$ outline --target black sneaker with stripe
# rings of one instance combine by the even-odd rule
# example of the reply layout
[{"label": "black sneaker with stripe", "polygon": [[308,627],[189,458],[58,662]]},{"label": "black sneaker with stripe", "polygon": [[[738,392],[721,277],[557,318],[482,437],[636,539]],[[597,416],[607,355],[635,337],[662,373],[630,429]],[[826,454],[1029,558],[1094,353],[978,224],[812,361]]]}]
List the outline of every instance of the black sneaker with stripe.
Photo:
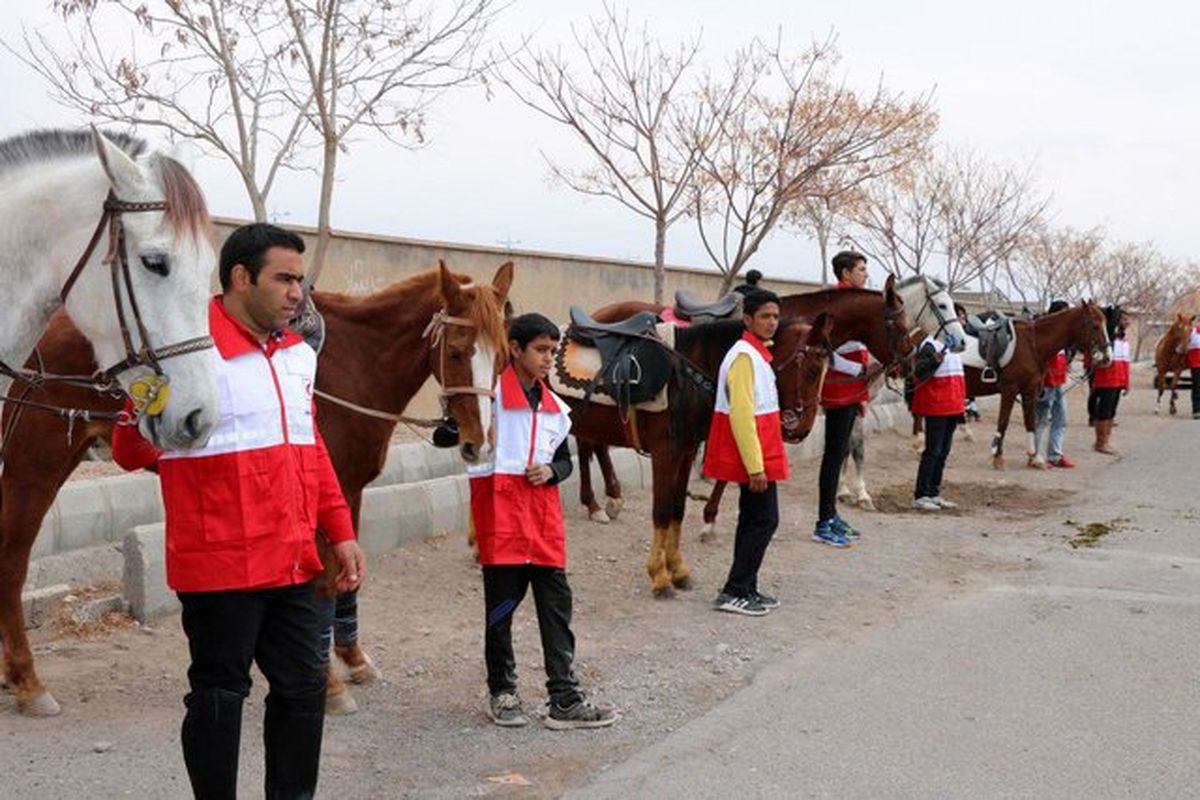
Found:
[{"label": "black sneaker with stripe", "polygon": [[714,608],[719,611],[750,616],[765,616],[769,610],[754,597],[738,597],[722,592],[714,602]]}]

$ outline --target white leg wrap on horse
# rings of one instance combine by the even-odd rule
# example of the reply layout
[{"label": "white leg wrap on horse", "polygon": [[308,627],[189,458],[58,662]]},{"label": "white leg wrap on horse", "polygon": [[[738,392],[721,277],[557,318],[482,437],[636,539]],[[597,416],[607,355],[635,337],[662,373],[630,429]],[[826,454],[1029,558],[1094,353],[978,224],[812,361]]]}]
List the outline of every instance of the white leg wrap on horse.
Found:
[{"label": "white leg wrap on horse", "polygon": [[598,509],[595,511],[589,513],[589,520],[601,524],[606,525],[610,523],[611,521],[609,514],[603,509]]}]

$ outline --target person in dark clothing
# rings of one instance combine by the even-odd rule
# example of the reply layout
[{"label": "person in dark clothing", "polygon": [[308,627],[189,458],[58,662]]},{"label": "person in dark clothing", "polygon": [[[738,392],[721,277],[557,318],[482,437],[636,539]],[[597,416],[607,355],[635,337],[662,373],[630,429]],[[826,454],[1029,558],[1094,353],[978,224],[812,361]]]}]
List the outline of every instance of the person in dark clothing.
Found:
[{"label": "person in dark clothing", "polygon": [[759,283],[763,276],[759,270],[755,269],[751,269],[746,274],[744,283],[735,287],[732,291],[740,294],[745,295],[760,288]]},{"label": "person in dark clothing", "polygon": [[942,476],[951,448],[955,430],[964,413],[966,392],[964,371],[960,357],[932,336],[928,336],[922,343],[914,357],[912,375],[915,387],[912,403],[913,413],[923,415],[925,426],[925,446],[920,461],[914,492],[914,507],[923,511],[937,511],[956,508],[957,504],[941,496]]},{"label": "person in dark clothing", "polygon": [[469,467],[472,517],[483,575],[486,616],[485,651],[489,697],[487,715],[502,727],[524,726],[529,722],[519,699],[511,630],[512,617],[528,589],[532,589],[539,623],[550,704],[543,723],[553,729],[593,728],[611,725],[617,718],[612,708],[591,703],[582,692],[573,669],[575,639],[571,630],[572,596],[566,573],[565,531],[557,486],[571,474],[572,466],[567,440],[571,425],[567,405],[545,385],[560,334],[558,328],[541,314],[525,314],[514,319],[509,326],[509,365],[498,378],[494,404],[495,443],[490,460]]}]

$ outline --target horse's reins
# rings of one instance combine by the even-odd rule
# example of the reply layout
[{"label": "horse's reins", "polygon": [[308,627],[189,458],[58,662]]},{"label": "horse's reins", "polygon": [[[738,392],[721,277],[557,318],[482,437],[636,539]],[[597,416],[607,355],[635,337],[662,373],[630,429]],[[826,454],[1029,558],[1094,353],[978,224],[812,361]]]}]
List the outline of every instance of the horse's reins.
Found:
[{"label": "horse's reins", "polygon": [[[153,416],[160,414],[165,406],[170,381],[161,368],[161,361],[213,348],[212,336],[201,336],[157,348],[151,347],[149,333],[143,321],[133,288],[122,219],[124,213],[168,211],[166,201],[131,202],[118,199],[111,188],[103,204],[103,212],[84,250],[59,292],[59,303],[64,303],[95,251],[106,226],[109,234],[108,250],[102,261],[110,270],[114,301],[126,356],[123,360],[90,376],[58,375],[46,372],[42,363],[37,370],[17,369],[0,360],[0,375],[28,384],[20,397],[5,397],[3,402],[53,413],[69,422],[72,428],[76,420],[134,422],[142,415]],[[124,393],[117,379],[122,372],[139,366],[149,367],[155,376],[139,378],[131,388],[134,413],[97,411],[56,406],[29,400],[27,395],[49,382],[62,383],[91,389],[100,394],[120,396]],[[141,349],[135,348],[125,307],[126,301],[141,342]],[[10,434],[21,417],[19,408],[5,433]],[[5,434],[5,444],[0,444],[0,464],[9,438]],[[122,283],[127,300],[122,302]]]}]

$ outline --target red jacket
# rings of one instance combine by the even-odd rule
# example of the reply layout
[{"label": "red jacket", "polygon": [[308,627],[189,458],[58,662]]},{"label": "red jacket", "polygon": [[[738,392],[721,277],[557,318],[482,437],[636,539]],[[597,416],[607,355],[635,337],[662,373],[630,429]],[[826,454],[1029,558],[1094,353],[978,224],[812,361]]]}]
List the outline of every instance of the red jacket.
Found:
[{"label": "red jacket", "polygon": [[1189,333],[1189,338],[1187,356],[1187,363],[1190,368],[1195,369],[1200,368],[1200,323]]},{"label": "red jacket", "polygon": [[189,592],[267,588],[307,582],[323,571],[314,540],[317,528],[333,543],[355,538],[349,512],[326,449],[316,426],[312,390],[315,382],[316,354],[299,336],[285,329],[262,344],[226,311],[219,296],[209,307],[210,331],[216,345],[220,418],[207,444],[198,450],[159,452],[133,426],[118,425],[113,432],[113,459],[128,471],[158,465],[166,516],[166,560],[168,585],[176,591]]},{"label": "red jacket", "polygon": [[915,390],[911,406],[912,413],[927,417],[958,416],[964,413],[966,392],[964,369],[959,355],[947,349],[945,345],[930,336],[922,343],[922,347],[932,346],[936,351],[942,353],[942,361],[930,377],[919,382]]},{"label": "red jacket", "polygon": [[[1093,372],[1092,388],[1108,388],[1125,389],[1129,388],[1131,348],[1126,339],[1117,338],[1112,340],[1112,361],[1106,366],[1097,366]],[[1086,358],[1084,363],[1090,366],[1090,358]]]},{"label": "red jacket", "polygon": [[1068,365],[1065,351],[1058,351],[1048,364],[1044,378],[1044,387],[1055,388],[1065,385],[1067,378]]},{"label": "red jacket", "polygon": [[782,428],[775,375],[771,367],[772,355],[759,338],[749,332],[744,332],[742,338],[727,352],[719,369],[714,411],[705,451],[703,474],[714,479],[740,484],[749,482],[749,474],[738,447],[731,421],[731,400],[728,382],[730,369],[737,358],[742,355],[748,356],[753,366],[754,386],[754,427],[762,452],[764,473],[769,482],[788,480],[789,464],[782,436]]},{"label": "red jacket", "polygon": [[495,445],[492,458],[485,463],[468,466],[472,518],[479,550],[479,562],[484,565],[534,565],[566,568],[565,530],[559,490],[556,484],[533,485],[525,476],[526,467],[535,464],[550,464],[569,434],[571,422],[565,403],[543,382],[537,412],[533,411],[514,368],[510,364],[499,376],[494,404]]},{"label": "red jacket", "polygon": [[[837,348],[831,358],[831,363],[822,386],[821,403],[822,408],[835,408],[858,404],[866,404],[869,400],[869,386],[864,377],[870,354],[865,345],[857,340],[848,340]],[[853,288],[848,282],[838,281],[837,289]]]}]

